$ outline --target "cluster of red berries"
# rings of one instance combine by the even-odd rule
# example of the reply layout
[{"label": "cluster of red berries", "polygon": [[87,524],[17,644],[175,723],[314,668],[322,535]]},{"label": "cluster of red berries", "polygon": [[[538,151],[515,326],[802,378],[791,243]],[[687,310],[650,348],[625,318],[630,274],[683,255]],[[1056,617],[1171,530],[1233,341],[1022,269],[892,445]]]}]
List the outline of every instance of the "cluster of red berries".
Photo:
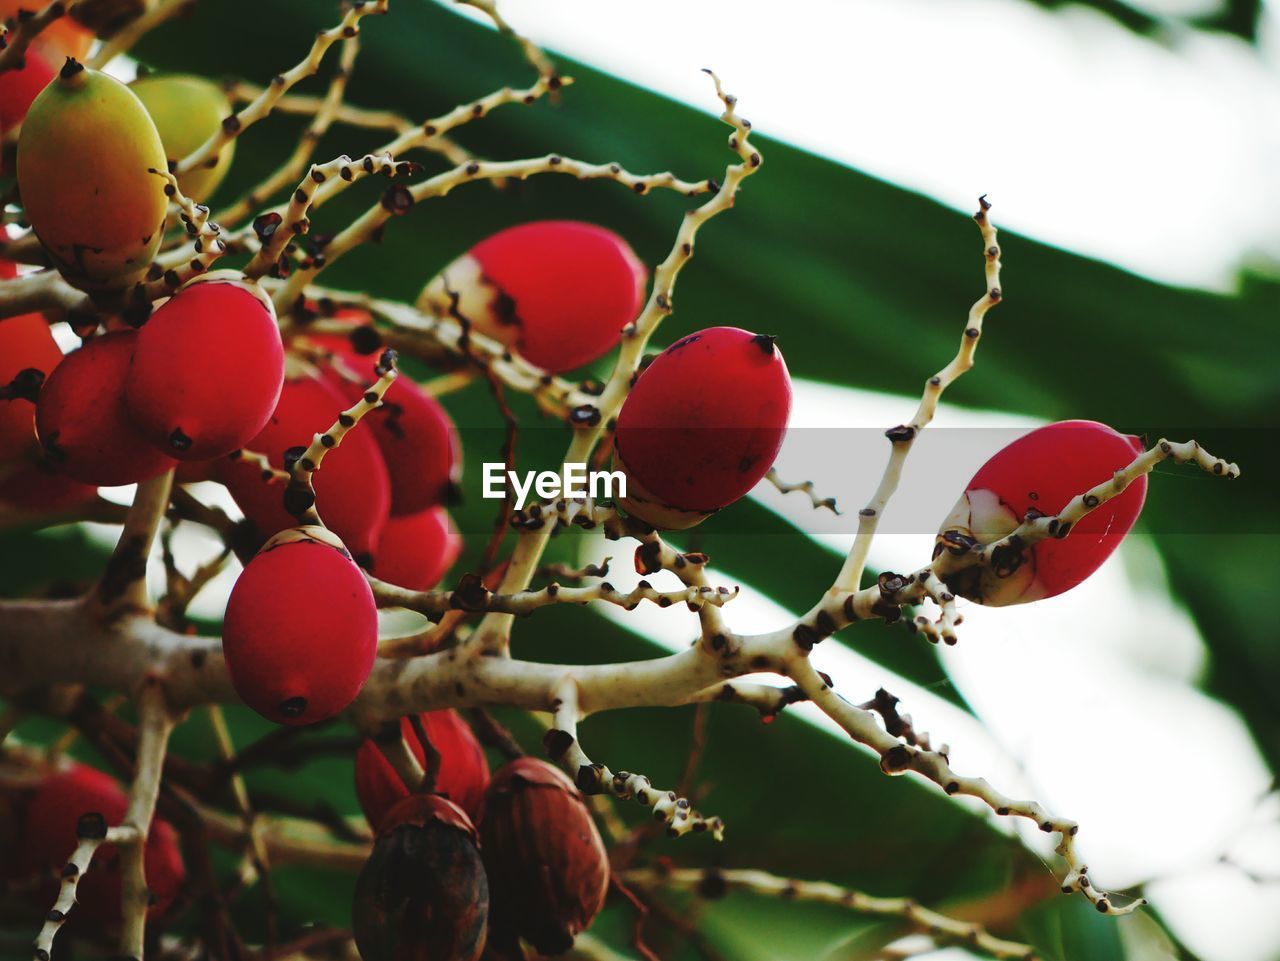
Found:
[{"label": "cluster of red berries", "polygon": [[[81,838],[102,838],[108,827],[123,824],[128,804],[127,794],[115,779],[87,765],[73,763],[43,774],[29,783],[0,790],[0,809],[11,832],[0,836],[0,885],[26,899],[33,907],[46,911],[54,903],[61,881],[79,876],[79,868],[67,863]],[[104,844],[96,850],[89,870],[76,883],[76,909],[67,916],[67,923],[83,934],[100,936],[118,929],[122,919],[122,890],[120,856],[114,845]],[[154,819],[144,850],[144,871],[152,901],[147,916],[158,919],[171,911],[183,888],[186,873],[175,830],[167,821]]]},{"label": "cluster of red berries", "polygon": [[[527,941],[543,956],[565,953],[603,907],[610,871],[605,847],[582,796],[564,773],[540,760],[525,757],[508,762],[491,777],[484,753],[467,724],[452,710],[420,715],[421,726],[440,758],[434,794],[411,793],[373,742],[365,742],[356,758],[356,785],[361,804],[378,838],[357,883],[353,915],[354,933],[363,961],[385,961],[405,957],[474,961],[488,948],[502,957],[523,958],[518,942]],[[420,762],[426,753],[407,718],[401,732]]]}]

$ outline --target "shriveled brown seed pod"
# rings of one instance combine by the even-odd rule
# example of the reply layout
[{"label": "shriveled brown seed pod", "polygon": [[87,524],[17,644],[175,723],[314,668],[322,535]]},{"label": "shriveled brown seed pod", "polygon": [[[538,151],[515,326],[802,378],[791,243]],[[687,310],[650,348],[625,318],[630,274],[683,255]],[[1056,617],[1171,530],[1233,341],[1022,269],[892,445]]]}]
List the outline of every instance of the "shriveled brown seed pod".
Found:
[{"label": "shriveled brown seed pod", "polygon": [[477,961],[486,943],[490,891],[477,846],[478,838],[474,825],[462,810],[441,796],[414,794],[402,800],[386,815],[370,856],[357,880],[353,911],[353,934],[363,961]]},{"label": "shriveled brown seed pod", "polygon": [[517,758],[494,774],[487,792],[481,828],[482,852],[490,880],[493,904],[492,926],[495,945],[509,946],[522,937],[544,955],[560,954],[572,948],[576,935],[588,928],[603,906],[609,882],[609,866],[604,844],[581,794],[566,775],[548,763],[532,758]]}]

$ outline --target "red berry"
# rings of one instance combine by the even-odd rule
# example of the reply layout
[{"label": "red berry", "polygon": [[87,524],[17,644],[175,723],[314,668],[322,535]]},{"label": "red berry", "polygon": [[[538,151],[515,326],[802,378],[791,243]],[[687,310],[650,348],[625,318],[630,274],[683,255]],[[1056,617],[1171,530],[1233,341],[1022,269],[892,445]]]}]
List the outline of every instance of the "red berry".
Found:
[{"label": "red berry", "polygon": [[615,461],[628,477],[625,510],[658,528],[679,529],[691,526],[748,493],[771,468],[781,445],[791,409],[791,385],[787,367],[772,338],[731,327],[716,327],[684,337],[659,354],[641,375],[623,405],[617,423]]},{"label": "red berry", "polygon": [[382,580],[412,590],[428,590],[436,586],[457,559],[462,547],[462,541],[449,514],[442,507],[435,507],[414,515],[390,518],[382,534],[375,557],[373,573]]},{"label": "red berry", "polygon": [[388,813],[356,885],[352,915],[354,936],[362,961],[476,961],[485,949],[489,908],[489,886],[477,846],[476,829],[463,811],[440,796],[417,794],[405,798]]},{"label": "red berry", "polygon": [[[452,710],[439,710],[419,715],[431,744],[442,758],[434,791],[446,796],[473,818],[479,817],[489,776],[489,767],[483,750],[469,726],[458,713]],[[356,788],[361,807],[371,827],[376,830],[389,810],[411,792],[374,741],[366,740],[357,751],[355,766]],[[425,751],[408,717],[401,719],[401,733],[419,762],[425,765]]]},{"label": "red berry", "polygon": [[0,73],[0,134],[6,134],[22,122],[33,100],[53,78],[56,72],[48,55],[44,50],[31,46],[24,55],[25,64],[20,68]]},{"label": "red berry", "polygon": [[[999,540],[1015,530],[1031,510],[1043,515],[1057,515],[1073,498],[1110,479],[1114,472],[1127,466],[1144,448],[1139,438],[1123,435],[1098,422],[1078,420],[1055,423],[1033,430],[998,452],[975,475],[940,530],[961,532],[984,544]],[[996,566],[967,568],[947,580],[954,592],[987,605],[1000,606],[1037,600],[1063,593],[1083,581],[1109,557],[1135,523],[1145,501],[1147,478],[1139,476],[1118,496],[1097,507],[1071,528],[1065,539],[1043,539],[1018,555],[1011,552]]]},{"label": "red berry", "polygon": [[[29,510],[51,510],[71,507],[95,496],[95,488],[56,474],[41,456],[35,430],[35,403],[26,397],[17,397],[7,401],[0,399],[0,506]],[[46,378],[62,359],[62,354],[50,332],[48,324],[39,313],[11,317],[0,322],[0,385],[8,384],[25,371],[38,371]],[[8,261],[0,261],[0,279],[16,277],[16,267]],[[34,390],[39,379],[30,374],[29,378]]]},{"label": "red berry", "polygon": [[354,700],[371,672],[377,645],[377,612],[373,596],[363,574],[333,535],[318,527],[295,528],[272,539],[246,566],[231,591],[224,618],[223,647],[227,668],[239,697],[267,719],[290,725],[309,724],[338,714]]},{"label": "red berry", "polygon": [[[40,892],[40,902],[52,905],[60,872],[77,845],[77,826],[83,814],[99,813],[110,827],[123,823],[129,800],[120,785],[106,774],[77,763],[66,770],[45,777],[26,806],[26,819],[19,865],[26,876],[48,880]],[[96,852],[89,871],[80,879],[76,892],[77,904],[70,917],[72,923],[99,930],[118,926],[121,920],[121,877],[120,856],[114,845],[101,845]],[[174,830],[166,821],[156,818],[151,825],[144,853],[144,869],[148,888],[156,898],[148,913],[153,918],[164,914],[173,903],[185,880],[185,870]]]},{"label": "red berry", "polygon": [[175,462],[145,440],[128,416],[124,399],[124,387],[138,333],[126,330],[93,337],[63,359],[42,386],[36,408],[36,425],[39,438],[50,461],[62,472],[81,483],[103,486],[117,486],[137,482],[171,469]]},{"label": "red berry", "polygon": [[[317,509],[324,523],[363,562],[373,555],[389,514],[390,495],[387,471],[377,446],[363,422],[346,434],[340,446],[329,451],[313,477]],[[274,467],[283,469],[286,449],[308,446],[316,434],[329,430],[349,403],[336,389],[315,375],[305,375],[286,380],[273,415],[261,432],[244,446],[267,456]],[[283,508],[285,482],[264,480],[260,468],[245,459],[221,461],[217,473],[247,517],[265,538],[299,522]]]},{"label": "red berry", "polygon": [[[461,452],[454,423],[441,405],[403,373],[384,395],[383,405],[367,415],[361,427],[369,427],[387,466],[391,487],[391,513],[394,517],[415,514],[446,501],[461,472]],[[325,378],[353,402],[377,376],[373,371],[382,348],[365,311],[340,311],[337,318],[352,320],[352,336],[308,335],[311,341],[334,354],[336,363],[324,364]]]},{"label": "red berry", "polygon": [[556,954],[569,950],[576,935],[588,928],[604,904],[610,873],[606,849],[589,811],[578,790],[564,773],[539,759],[519,757],[496,772],[487,791],[481,828],[482,850],[491,885],[493,940],[500,946],[522,937],[543,954]]},{"label": "red berry", "polygon": [[622,328],[637,317],[643,302],[647,270],[624,239],[614,232],[592,224],[572,221],[537,221],[508,228],[483,240],[431,281],[420,300],[448,310],[451,290],[459,296],[458,310],[482,332],[519,351],[528,361],[553,373],[577,368],[604,355],[618,343]]},{"label": "red berry", "polygon": [[[7,385],[24,370],[36,370],[46,378],[63,358],[49,330],[47,322],[38,314],[25,314],[0,321],[0,386]],[[25,455],[37,446],[34,422],[35,406],[32,400],[25,397],[16,397],[9,400],[0,400],[0,462],[6,462]]]},{"label": "red berry", "polygon": [[126,388],[126,401],[133,421],[152,444],[181,460],[206,460],[243,447],[261,431],[275,408],[284,379],[283,348],[271,303],[256,285],[213,277],[188,284],[156,311],[139,332]]}]

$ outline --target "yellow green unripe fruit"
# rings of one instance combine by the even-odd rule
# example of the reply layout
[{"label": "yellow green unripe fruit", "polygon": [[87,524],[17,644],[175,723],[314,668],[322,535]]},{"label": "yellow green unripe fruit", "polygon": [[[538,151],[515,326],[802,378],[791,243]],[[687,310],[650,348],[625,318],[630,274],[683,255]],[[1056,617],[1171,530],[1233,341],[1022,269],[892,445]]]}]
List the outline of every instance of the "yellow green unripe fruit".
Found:
[{"label": "yellow green unripe fruit", "polygon": [[[232,114],[231,106],[222,90],[215,84],[203,78],[186,75],[167,75],[141,78],[130,87],[147,109],[158,130],[170,163],[175,164],[194,152],[218,131],[224,118]],[[206,201],[222,182],[231,164],[235,143],[231,140],[218,153],[211,163],[178,175],[179,188],[184,195],[198,201]]]},{"label": "yellow green unripe fruit", "polygon": [[83,288],[122,287],[142,277],[161,243],[167,207],[164,178],[153,171],[165,171],[166,159],[160,137],[144,105],[128,87],[103,72],[86,69],[69,57],[59,74],[31,104],[18,141],[17,182],[26,214],[34,231],[64,276],[72,283]]}]

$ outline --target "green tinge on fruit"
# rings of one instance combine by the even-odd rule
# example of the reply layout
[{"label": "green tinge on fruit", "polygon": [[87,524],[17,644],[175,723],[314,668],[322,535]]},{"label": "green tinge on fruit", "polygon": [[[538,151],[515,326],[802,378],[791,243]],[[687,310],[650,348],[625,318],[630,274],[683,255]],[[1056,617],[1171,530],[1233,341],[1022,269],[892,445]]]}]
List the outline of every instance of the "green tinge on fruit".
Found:
[{"label": "green tinge on fruit", "polygon": [[[224,118],[232,115],[231,107],[223,91],[215,84],[203,78],[186,75],[158,75],[140,79],[130,86],[149,112],[158,130],[169,161],[175,164],[196,150],[218,131]],[[211,166],[206,166],[178,175],[179,187],[183,194],[197,201],[206,201],[222,182],[230,166],[236,143],[230,140],[218,153]]]},{"label": "green tinge on fruit", "polygon": [[144,105],[128,87],[102,72],[85,69],[70,58],[57,78],[34,100],[24,123],[18,145],[17,174],[20,193],[31,226],[67,280],[83,288],[123,287],[142,276],[160,246],[166,214],[165,179],[150,170],[164,171],[167,162],[160,137]]}]

